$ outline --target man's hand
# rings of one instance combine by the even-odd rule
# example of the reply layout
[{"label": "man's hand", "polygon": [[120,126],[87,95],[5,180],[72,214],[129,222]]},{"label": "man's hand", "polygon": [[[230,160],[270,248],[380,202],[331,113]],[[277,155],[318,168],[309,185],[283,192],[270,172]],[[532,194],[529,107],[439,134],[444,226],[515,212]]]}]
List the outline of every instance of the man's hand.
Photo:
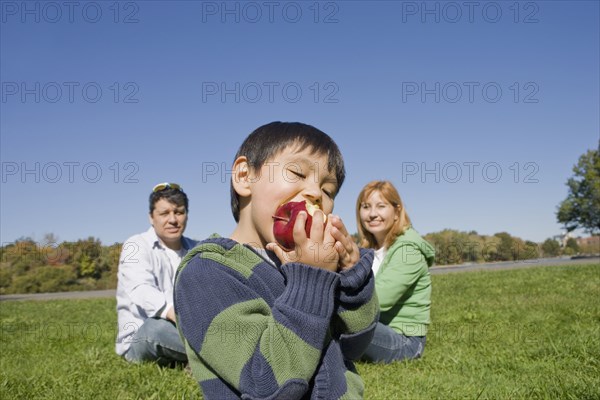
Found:
[{"label": "man's hand", "polygon": [[175,323],[176,323],[176,318],[174,310],[174,306],[172,305],[171,305],[166,314],[166,318],[171,321]]}]

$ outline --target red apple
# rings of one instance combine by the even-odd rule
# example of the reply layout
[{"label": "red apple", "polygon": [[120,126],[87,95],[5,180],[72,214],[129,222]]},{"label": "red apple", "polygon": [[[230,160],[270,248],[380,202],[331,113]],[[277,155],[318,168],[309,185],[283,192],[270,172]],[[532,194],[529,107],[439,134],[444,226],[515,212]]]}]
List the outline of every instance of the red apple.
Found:
[{"label": "red apple", "polygon": [[307,211],[307,220],[305,226],[305,230],[307,237],[310,237],[310,232],[314,213],[319,207],[318,205],[314,205],[304,200],[299,202],[290,202],[280,205],[272,219],[274,219],[273,232],[275,238],[280,245],[287,250],[291,250],[295,247],[293,235],[293,230],[297,216],[300,211]]}]

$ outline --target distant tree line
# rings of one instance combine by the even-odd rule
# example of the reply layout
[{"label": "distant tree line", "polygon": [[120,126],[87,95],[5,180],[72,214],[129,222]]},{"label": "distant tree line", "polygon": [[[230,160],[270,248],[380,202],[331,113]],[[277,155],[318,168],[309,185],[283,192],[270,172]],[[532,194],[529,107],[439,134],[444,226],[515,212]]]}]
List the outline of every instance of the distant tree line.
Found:
[{"label": "distant tree line", "polygon": [[50,233],[41,244],[29,238],[23,238],[0,247],[0,294],[25,293],[39,293],[48,292],[109,289],[116,288],[118,263],[121,248],[121,244],[117,243],[109,246],[103,246],[100,240],[92,237],[74,242],[63,242],[59,244],[54,240],[54,236]]},{"label": "distant tree line", "polygon": [[[63,291],[116,289],[118,265],[122,244],[102,245],[99,239],[92,237],[74,242],[58,242],[53,234],[47,234],[41,244],[30,238],[23,238],[0,247],[0,294],[57,292]],[[540,244],[514,237],[504,231],[491,236],[479,235],[476,231],[465,232],[447,229],[424,236],[436,249],[436,265],[522,260],[585,253],[599,253],[593,246],[580,247],[575,239],[570,238],[563,247],[555,239],[548,239]]]},{"label": "distant tree line", "polygon": [[454,230],[447,229],[440,232],[432,233],[423,236],[436,248],[436,265],[460,264],[470,262],[475,263],[505,261],[515,261],[533,259],[544,257],[554,257],[564,255],[570,256],[582,253],[598,253],[592,248],[581,248],[574,238],[569,238],[564,246],[554,239],[549,238],[540,244],[512,236],[504,231],[491,236],[481,235],[474,231],[468,232],[461,232]]}]

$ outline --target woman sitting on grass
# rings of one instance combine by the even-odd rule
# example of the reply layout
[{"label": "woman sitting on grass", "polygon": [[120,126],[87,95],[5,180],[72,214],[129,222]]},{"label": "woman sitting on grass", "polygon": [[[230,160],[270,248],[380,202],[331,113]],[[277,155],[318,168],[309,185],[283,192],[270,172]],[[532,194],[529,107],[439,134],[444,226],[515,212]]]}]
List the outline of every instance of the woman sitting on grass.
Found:
[{"label": "woman sitting on grass", "polygon": [[373,181],[366,185],[358,195],[356,213],[358,230],[361,247],[376,249],[373,265],[376,291],[379,299],[381,313],[373,339],[362,357],[365,361],[388,363],[399,360],[419,358],[423,354],[426,340],[427,328],[430,322],[431,282],[428,268],[433,264],[435,253],[433,247],[414,230],[397,191],[389,181]]}]

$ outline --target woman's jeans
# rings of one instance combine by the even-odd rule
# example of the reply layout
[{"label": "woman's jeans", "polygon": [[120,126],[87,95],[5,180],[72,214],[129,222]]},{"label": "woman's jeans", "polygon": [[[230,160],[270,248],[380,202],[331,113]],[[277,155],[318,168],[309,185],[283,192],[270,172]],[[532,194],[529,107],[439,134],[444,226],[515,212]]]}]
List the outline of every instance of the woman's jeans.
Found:
[{"label": "woman's jeans", "polygon": [[376,326],[374,336],[361,359],[372,362],[386,363],[408,359],[415,359],[421,357],[424,351],[426,340],[426,336],[408,336],[398,333],[388,326],[378,322]]},{"label": "woman's jeans", "polygon": [[165,319],[155,318],[147,318],[131,339],[131,346],[124,355],[125,359],[131,362],[154,361],[163,366],[169,366],[175,362],[179,362],[183,363],[187,362],[187,357],[186,352],[178,331],[174,323]]}]

